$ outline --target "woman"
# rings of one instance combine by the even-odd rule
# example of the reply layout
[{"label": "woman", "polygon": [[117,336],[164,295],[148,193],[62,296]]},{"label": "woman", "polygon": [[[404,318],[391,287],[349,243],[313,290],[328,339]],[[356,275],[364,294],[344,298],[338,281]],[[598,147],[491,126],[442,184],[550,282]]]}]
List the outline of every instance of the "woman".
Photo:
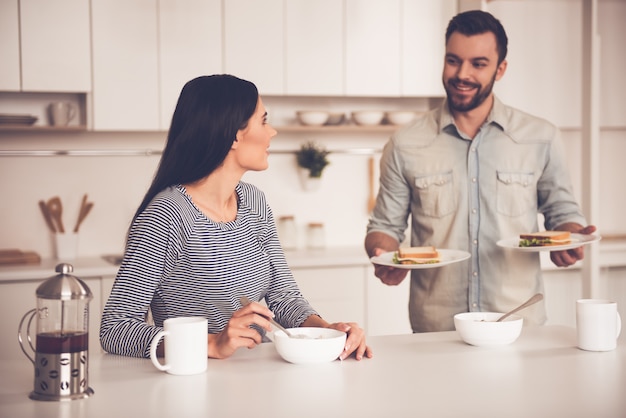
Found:
[{"label": "woman", "polygon": [[[262,192],[254,186],[241,181],[244,172],[265,170],[268,166],[268,150],[271,138],[277,133],[267,122],[267,113],[254,84],[229,75],[215,75],[195,78],[185,85],[180,95],[159,167],[151,186],[136,212],[128,236],[125,254],[103,314],[100,332],[101,345],[109,353],[149,358],[150,343],[168,317],[200,316],[208,318],[208,355],[214,358],[228,358],[240,347],[252,348],[262,342],[264,333],[272,329],[268,317],[273,317],[285,327],[327,327],[347,332],[348,336],[341,360],[353,353],[358,360],[373,355],[366,345],[363,330],[355,323],[329,323],[320,317],[301,294],[287,264],[279,242],[273,216]],[[255,302],[243,307],[239,301],[242,295],[256,302],[265,299],[267,307]],[[150,308],[156,325],[149,325],[145,319]]]}]

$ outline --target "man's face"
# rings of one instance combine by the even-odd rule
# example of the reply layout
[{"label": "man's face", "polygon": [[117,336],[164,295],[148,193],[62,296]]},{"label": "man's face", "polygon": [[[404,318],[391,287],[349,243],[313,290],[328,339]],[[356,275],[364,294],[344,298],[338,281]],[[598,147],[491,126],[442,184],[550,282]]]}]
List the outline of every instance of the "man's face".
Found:
[{"label": "man's face", "polygon": [[469,36],[454,32],[450,37],[446,45],[446,52],[443,73],[443,84],[446,91],[450,110],[454,112],[468,112],[481,106],[491,94],[494,83],[502,77],[506,68],[506,60],[498,65],[498,55],[496,39],[494,34],[490,32]]}]

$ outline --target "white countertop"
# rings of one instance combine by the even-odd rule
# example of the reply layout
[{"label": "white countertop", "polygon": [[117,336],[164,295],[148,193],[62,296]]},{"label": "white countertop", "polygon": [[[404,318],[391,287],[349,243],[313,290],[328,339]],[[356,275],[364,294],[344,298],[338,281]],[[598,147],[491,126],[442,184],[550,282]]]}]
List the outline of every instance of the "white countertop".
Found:
[{"label": "white countertop", "polygon": [[46,402],[29,400],[28,395],[33,389],[33,366],[26,358],[18,362],[0,361],[0,417],[129,417],[133,416],[158,417],[326,417],[524,417],[613,418],[626,416],[626,341],[622,341],[616,350],[608,352],[586,352],[576,348],[576,331],[572,328],[557,326],[524,328],[519,339],[511,345],[491,348],[472,347],[463,343],[455,332],[449,332],[372,337],[369,342],[374,351],[374,358],[358,362],[352,359],[311,366],[289,364],[279,357],[271,342],[251,350],[239,349],[232,358],[224,360],[209,359],[207,372],[193,376],[173,376],[156,370],[150,360],[91,353],[89,385],[96,392],[91,398],[67,402]]}]

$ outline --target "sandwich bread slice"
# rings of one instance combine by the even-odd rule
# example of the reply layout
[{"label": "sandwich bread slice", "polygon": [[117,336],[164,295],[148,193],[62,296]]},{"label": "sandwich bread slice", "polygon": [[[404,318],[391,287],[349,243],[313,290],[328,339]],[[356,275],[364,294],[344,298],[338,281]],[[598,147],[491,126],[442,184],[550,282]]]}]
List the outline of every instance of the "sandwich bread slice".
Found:
[{"label": "sandwich bread slice", "polygon": [[427,264],[438,263],[440,260],[438,250],[433,246],[422,246],[420,247],[411,247],[399,248],[394,257],[394,263],[401,264]]},{"label": "sandwich bread slice", "polygon": [[519,247],[531,247],[548,246],[563,245],[571,243],[570,231],[543,231],[541,232],[530,233],[524,234],[520,234]]}]

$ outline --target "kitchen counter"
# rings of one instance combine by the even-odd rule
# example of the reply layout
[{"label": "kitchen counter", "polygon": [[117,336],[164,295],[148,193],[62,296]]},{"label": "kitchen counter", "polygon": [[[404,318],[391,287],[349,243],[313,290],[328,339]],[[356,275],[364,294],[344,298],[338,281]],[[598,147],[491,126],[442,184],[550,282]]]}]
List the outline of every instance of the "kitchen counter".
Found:
[{"label": "kitchen counter", "polygon": [[91,353],[89,383],[96,393],[91,398],[67,402],[46,402],[29,400],[28,395],[33,388],[33,366],[28,360],[0,362],[0,417],[109,417],[113,416],[184,417],[208,416],[217,417],[416,417],[582,417],[613,418],[626,416],[626,341],[621,341],[616,350],[608,352],[588,352],[576,349],[576,329],[561,326],[525,327],[519,339],[509,346],[486,348],[469,346],[462,342],[456,332],[448,332],[372,337],[369,341],[375,357],[358,362],[353,359],[310,366],[289,364],[278,356],[272,342],[251,350],[239,349],[232,358],[224,360],[209,359],[207,373],[191,376],[173,376],[156,370],[150,360]]}]

